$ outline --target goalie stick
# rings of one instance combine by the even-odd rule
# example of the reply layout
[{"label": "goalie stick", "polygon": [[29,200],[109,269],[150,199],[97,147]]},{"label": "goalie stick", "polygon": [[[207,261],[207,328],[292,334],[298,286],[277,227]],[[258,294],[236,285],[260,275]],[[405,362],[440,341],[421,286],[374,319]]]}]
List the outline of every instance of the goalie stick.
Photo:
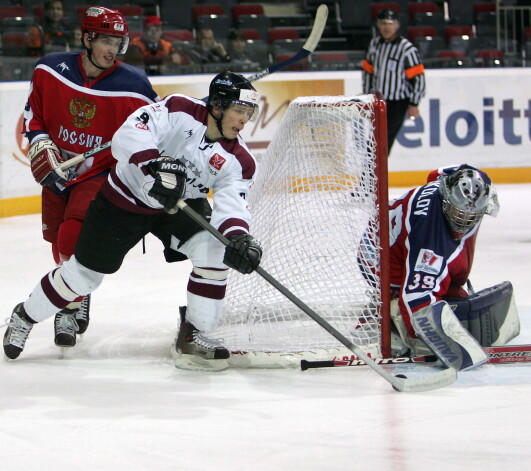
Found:
[{"label": "goalie stick", "polygon": [[328,15],[328,8],[326,4],[321,4],[317,9],[316,14],[311,32],[308,38],[300,51],[284,61],[273,65],[247,78],[251,83],[284,68],[309,56],[315,49],[320,40],[325,28]]},{"label": "goalie stick", "polygon": [[[403,392],[417,392],[431,390],[446,386],[454,382],[457,378],[457,374],[456,370],[450,368],[442,370],[432,375],[419,378],[407,378],[403,376],[397,377],[378,364],[330,324],[320,316],[273,277],[259,265],[255,271],[276,289],[290,300],[305,313],[357,356],[376,372],[391,384],[395,390]],[[229,244],[229,240],[220,233],[209,223],[191,208],[186,203],[184,200],[179,200],[177,206],[203,228],[209,232],[217,239],[226,246]]]},{"label": "goalie stick", "polygon": [[[488,356],[487,364],[501,364],[514,363],[531,362],[531,345],[506,345],[508,346],[485,347],[484,350]],[[355,356],[347,357],[343,356],[342,358],[335,357],[331,360],[315,361],[301,360],[300,365],[303,371],[312,368],[337,367],[354,366],[365,366],[364,362]],[[437,361],[437,357],[433,355],[428,356],[408,357],[380,358],[372,359],[379,364],[392,365],[412,363],[432,363]]]}]

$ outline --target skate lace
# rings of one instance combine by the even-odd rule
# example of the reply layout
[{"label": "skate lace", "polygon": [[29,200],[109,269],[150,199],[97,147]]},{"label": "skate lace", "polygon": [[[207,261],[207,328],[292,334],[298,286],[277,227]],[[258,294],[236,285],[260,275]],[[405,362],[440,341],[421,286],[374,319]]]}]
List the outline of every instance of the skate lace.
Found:
[{"label": "skate lace", "polygon": [[79,329],[76,319],[74,314],[59,313],[56,318],[55,323],[56,329],[58,333],[66,333],[70,335],[74,335]]},{"label": "skate lace", "polygon": [[1,325],[0,327],[8,327],[8,329],[11,329],[9,333],[9,343],[18,347],[23,348],[26,340],[33,326],[33,325],[25,321],[17,315],[15,314],[10,317],[5,319],[5,324]]},{"label": "skate lace", "polygon": [[198,331],[194,331],[193,335],[193,339],[194,343],[203,348],[209,350],[214,350],[219,347],[222,347],[223,341],[225,339],[216,339],[210,338]]},{"label": "skate lace", "polygon": [[81,320],[85,321],[87,320],[89,316],[88,309],[89,295],[86,295],[81,302],[81,306],[80,307],[77,311],[75,315],[76,320]]}]

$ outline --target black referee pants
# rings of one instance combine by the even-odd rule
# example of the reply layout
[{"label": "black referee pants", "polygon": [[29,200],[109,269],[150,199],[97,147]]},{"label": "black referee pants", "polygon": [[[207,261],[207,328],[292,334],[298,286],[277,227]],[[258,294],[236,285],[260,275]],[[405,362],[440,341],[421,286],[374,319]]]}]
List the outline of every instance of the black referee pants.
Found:
[{"label": "black referee pants", "polygon": [[404,100],[387,100],[387,123],[388,145],[388,155],[390,154],[392,146],[397,135],[401,128],[402,127],[409,103],[405,98]]}]

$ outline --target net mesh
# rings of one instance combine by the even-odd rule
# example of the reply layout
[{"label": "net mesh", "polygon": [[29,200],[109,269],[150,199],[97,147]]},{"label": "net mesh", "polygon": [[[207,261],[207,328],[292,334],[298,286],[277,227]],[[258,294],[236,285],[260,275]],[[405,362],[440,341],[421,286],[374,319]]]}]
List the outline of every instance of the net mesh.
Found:
[{"label": "net mesh", "polygon": [[[264,253],[261,266],[275,278],[355,344],[368,350],[380,344],[379,312],[381,296],[378,271],[380,254],[377,228],[379,223],[376,189],[377,184],[374,128],[373,95],[351,97],[301,97],[291,103],[265,155],[260,162],[258,177],[251,191],[250,202],[253,217],[251,232],[262,244]],[[224,307],[216,336],[223,338],[225,346],[234,351],[297,352],[340,347],[339,342],[261,277],[255,274],[242,275],[231,269]],[[360,268],[358,257],[370,262],[374,269],[370,276]]]}]

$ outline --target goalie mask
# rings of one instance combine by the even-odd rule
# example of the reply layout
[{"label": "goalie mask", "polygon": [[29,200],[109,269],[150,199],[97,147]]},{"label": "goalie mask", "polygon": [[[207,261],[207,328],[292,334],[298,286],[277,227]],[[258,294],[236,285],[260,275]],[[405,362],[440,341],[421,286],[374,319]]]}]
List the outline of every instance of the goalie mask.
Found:
[{"label": "goalie mask", "polygon": [[487,175],[474,169],[466,168],[444,177],[439,188],[442,200],[442,209],[452,233],[452,237],[455,241],[460,239],[480,222],[485,213],[496,217],[499,207],[496,191]]},{"label": "goalie mask", "polygon": [[[212,79],[209,89],[208,105],[210,113],[217,122],[217,126],[222,134],[221,126],[221,122],[225,110],[234,105],[241,105],[249,108],[248,120],[255,121],[259,113],[259,107],[260,95],[247,79],[240,75],[232,72],[222,72]],[[217,118],[211,114],[214,107],[221,109],[221,118]]]},{"label": "goalie mask", "polygon": [[[88,41],[91,42],[100,34],[109,36],[120,37],[122,40],[119,47],[118,54],[124,54],[127,49],[129,41],[128,32],[128,25],[124,17],[119,11],[100,6],[95,6],[87,9],[81,21],[81,28],[82,34],[88,33]],[[83,48],[85,45],[82,38]],[[90,50],[88,50],[89,57],[90,59]]]}]

